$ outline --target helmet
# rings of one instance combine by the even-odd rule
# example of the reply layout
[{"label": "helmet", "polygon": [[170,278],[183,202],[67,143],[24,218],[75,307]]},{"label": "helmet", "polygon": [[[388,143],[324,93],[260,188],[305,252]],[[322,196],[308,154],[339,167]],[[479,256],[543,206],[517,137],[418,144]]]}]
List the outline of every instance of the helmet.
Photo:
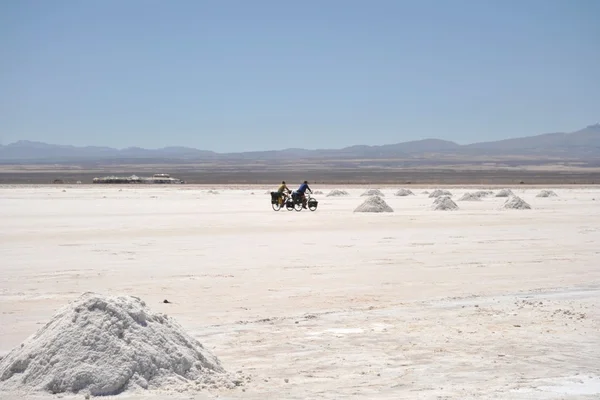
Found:
[{"label": "helmet", "polygon": [[282,184],[286,184],[286,182],[284,181],[282,181]]}]

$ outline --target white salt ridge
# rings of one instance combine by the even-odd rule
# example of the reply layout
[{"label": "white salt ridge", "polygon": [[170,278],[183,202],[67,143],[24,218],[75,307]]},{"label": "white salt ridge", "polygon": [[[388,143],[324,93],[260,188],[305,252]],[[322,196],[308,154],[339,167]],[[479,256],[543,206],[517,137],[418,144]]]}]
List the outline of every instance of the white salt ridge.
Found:
[{"label": "white salt ridge", "polygon": [[459,201],[481,201],[481,197],[479,196],[475,193],[465,193],[460,199],[459,197]]},{"label": "white salt ridge", "polygon": [[381,197],[377,196],[372,196],[367,198],[364,202],[355,209],[354,212],[369,212],[374,213],[389,212],[393,212],[393,210]]},{"label": "white salt ridge", "polygon": [[326,196],[327,197],[337,197],[348,196],[349,194],[347,191],[343,190],[333,189],[335,190],[331,190]]},{"label": "white salt ridge", "polygon": [[178,389],[182,385],[194,383],[214,388],[231,388],[235,386],[216,357],[200,343],[184,331],[174,320],[163,314],[153,314],[140,298],[130,296],[110,297],[92,293],[85,293],[78,299],[59,310],[48,323],[0,361],[0,390],[38,390],[53,393],[81,393],[95,395],[113,395],[128,391],[143,389]]},{"label": "white salt ridge", "polygon": [[458,210],[458,206],[450,197],[446,196],[441,196],[436,199],[433,204],[432,208],[433,210],[448,211]]},{"label": "white salt ridge", "polygon": [[550,190],[542,190],[536,197],[542,198],[553,197],[557,197],[557,195],[554,191]]},{"label": "white salt ridge", "polygon": [[319,195],[323,195],[323,192],[319,190],[316,191],[312,194]]},{"label": "white salt ridge", "polygon": [[361,195],[362,197],[367,196],[375,196],[384,197],[384,194],[378,189],[370,189],[368,190],[367,190]]},{"label": "white salt ridge", "polygon": [[395,196],[410,196],[415,194],[410,190],[408,189],[399,189],[395,194]]},{"label": "white salt ridge", "polygon": [[504,204],[501,208],[508,209],[523,210],[527,209],[531,209],[531,206],[519,197],[517,196],[511,196]]},{"label": "white salt ridge", "polygon": [[219,194],[219,192],[215,190],[209,190],[205,193],[210,194]]},{"label": "white salt ridge", "polygon": [[509,189],[502,189],[494,196],[497,197],[509,197],[514,195],[512,191]]},{"label": "white salt ridge", "polygon": [[436,198],[442,196],[448,196],[448,197],[452,196],[451,192],[450,192],[446,190],[438,189],[436,190],[430,194],[429,193],[429,198]]}]

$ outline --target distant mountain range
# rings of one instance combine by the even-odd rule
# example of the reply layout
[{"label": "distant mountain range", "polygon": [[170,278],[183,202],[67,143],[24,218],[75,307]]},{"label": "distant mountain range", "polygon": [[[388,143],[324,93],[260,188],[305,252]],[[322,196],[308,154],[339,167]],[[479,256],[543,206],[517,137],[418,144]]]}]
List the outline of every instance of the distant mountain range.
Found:
[{"label": "distant mountain range", "polygon": [[57,145],[28,141],[20,141],[0,147],[0,163],[20,163],[41,162],[66,163],[89,162],[125,162],[139,163],[157,160],[164,162],[186,162],[220,160],[226,161],[315,159],[341,160],[350,159],[436,158],[441,157],[446,159],[473,156],[483,156],[513,158],[529,157],[576,160],[600,160],[600,124],[595,124],[571,133],[550,133],[534,136],[462,145],[449,141],[434,139],[429,139],[377,146],[358,145],[339,149],[323,149],[317,150],[295,149],[238,153],[221,153],[184,147],[167,147],[159,149],[146,149],[135,147],[120,149],[93,146],[81,147]]}]

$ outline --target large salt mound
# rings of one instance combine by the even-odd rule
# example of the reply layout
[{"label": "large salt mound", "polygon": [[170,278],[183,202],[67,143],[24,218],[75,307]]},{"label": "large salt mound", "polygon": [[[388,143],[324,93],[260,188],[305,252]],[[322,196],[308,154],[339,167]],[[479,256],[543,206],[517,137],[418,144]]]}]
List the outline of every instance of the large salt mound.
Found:
[{"label": "large salt mound", "polygon": [[331,190],[326,196],[327,197],[335,197],[348,196],[349,194],[347,191],[343,190],[333,189],[335,190]]},{"label": "large salt mound", "polygon": [[92,293],[85,293],[78,299],[59,310],[48,323],[0,361],[0,390],[30,389],[47,391],[53,393],[82,393],[94,395],[113,395],[136,389],[182,389],[181,385],[192,384],[207,385],[214,388],[235,386],[216,357],[200,343],[184,331],[174,320],[163,314],[153,314],[140,298],[128,296],[110,297]]},{"label": "large salt mound", "polygon": [[362,197],[367,196],[377,196],[384,197],[385,195],[378,189],[370,189],[366,191],[361,195]]},{"label": "large salt mound", "polygon": [[364,202],[355,209],[354,212],[370,212],[374,213],[387,212],[393,212],[393,210],[381,197],[377,196],[372,196],[367,198]]},{"label": "large salt mound", "polygon": [[531,206],[519,197],[517,196],[511,196],[504,204],[501,208],[508,209],[523,210],[527,209],[531,209]]},{"label": "large salt mound", "polygon": [[414,195],[414,194],[411,190],[407,189],[399,189],[395,194],[395,196],[407,196]]},{"label": "large salt mound", "polygon": [[481,201],[481,197],[476,194],[478,193],[465,193],[460,199],[459,197],[459,201]]},{"label": "large salt mound", "polygon": [[502,189],[494,196],[497,197],[509,197],[514,195],[512,191],[509,189]]},{"label": "large salt mound", "polygon": [[554,191],[550,190],[542,190],[536,197],[546,198],[549,197],[557,197],[557,195]]},{"label": "large salt mound", "polygon": [[452,196],[452,195],[449,191],[440,189],[438,189],[436,190],[430,194],[429,193],[429,198],[436,198],[442,196]]}]

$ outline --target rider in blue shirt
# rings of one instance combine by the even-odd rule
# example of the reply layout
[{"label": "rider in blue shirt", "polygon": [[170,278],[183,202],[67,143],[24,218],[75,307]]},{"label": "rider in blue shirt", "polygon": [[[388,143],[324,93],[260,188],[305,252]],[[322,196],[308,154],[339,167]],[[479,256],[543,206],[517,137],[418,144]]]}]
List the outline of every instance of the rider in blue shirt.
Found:
[{"label": "rider in blue shirt", "polygon": [[312,191],[308,185],[308,181],[304,181],[296,191],[297,195],[299,195],[300,196],[302,200],[303,208],[308,208],[306,207],[307,201],[305,195],[306,190],[308,190],[312,195]]}]

